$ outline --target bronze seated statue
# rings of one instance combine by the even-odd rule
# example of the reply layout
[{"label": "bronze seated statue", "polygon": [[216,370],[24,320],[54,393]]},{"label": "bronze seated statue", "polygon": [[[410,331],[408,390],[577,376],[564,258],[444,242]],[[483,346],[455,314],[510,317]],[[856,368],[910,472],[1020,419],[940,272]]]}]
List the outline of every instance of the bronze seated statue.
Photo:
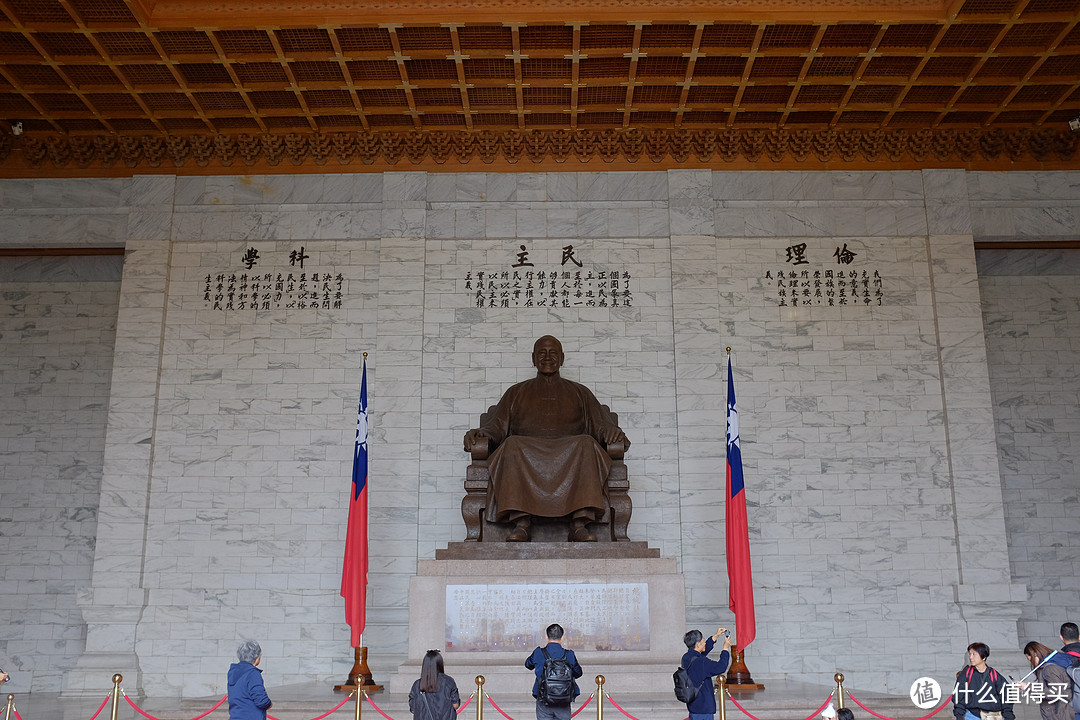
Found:
[{"label": "bronze seated statue", "polygon": [[532,353],[538,376],[508,388],[498,403],[481,416],[481,426],[466,432],[463,445],[474,461],[468,467],[462,511],[467,530],[466,541],[531,541],[615,542],[628,540],[626,532],[632,509],[623,454],[631,442],[618,426],[618,416],[599,403],[588,388],[558,375],[564,358],[560,342],[549,335],[538,339]]}]

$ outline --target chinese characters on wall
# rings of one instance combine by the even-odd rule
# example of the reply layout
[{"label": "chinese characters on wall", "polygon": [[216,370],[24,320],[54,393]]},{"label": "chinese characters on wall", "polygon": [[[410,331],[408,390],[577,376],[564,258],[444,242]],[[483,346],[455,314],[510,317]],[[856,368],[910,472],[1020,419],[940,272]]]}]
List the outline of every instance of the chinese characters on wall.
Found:
[{"label": "chinese characters on wall", "polygon": [[287,252],[261,253],[254,247],[247,247],[236,259],[241,268],[206,274],[204,280],[204,305],[211,310],[247,312],[270,311],[283,309],[320,310],[338,309],[342,308],[344,279],[340,273],[324,272],[304,266],[310,258],[303,245]]},{"label": "chinese characters on wall", "polygon": [[542,641],[546,625],[538,620],[538,609],[542,608],[552,617],[558,617],[567,635],[569,647],[576,650],[649,650],[648,584],[644,583],[588,584],[446,585],[446,649],[457,651],[500,651],[527,652]]},{"label": "chinese characters on wall", "polygon": [[578,259],[574,246],[569,244],[563,247],[559,266],[539,267],[531,260],[528,246],[522,245],[507,258],[508,264],[505,269],[467,270],[464,280],[464,290],[471,292],[473,305],[478,308],[587,307],[629,307],[633,305],[633,295],[630,287],[631,275],[627,270],[619,268],[585,268],[584,263]]},{"label": "chinese characters on wall", "polygon": [[763,287],[774,295],[780,307],[819,306],[883,306],[885,298],[880,270],[857,266],[859,254],[849,249],[846,243],[836,247],[829,260],[827,265],[812,263],[805,243],[785,247],[785,264],[766,271],[763,278]]}]

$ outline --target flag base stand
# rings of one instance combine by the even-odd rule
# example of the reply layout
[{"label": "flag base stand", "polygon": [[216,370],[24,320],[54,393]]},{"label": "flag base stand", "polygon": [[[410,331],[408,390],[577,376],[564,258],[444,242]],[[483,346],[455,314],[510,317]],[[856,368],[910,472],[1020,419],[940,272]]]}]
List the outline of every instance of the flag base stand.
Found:
[{"label": "flag base stand", "polygon": [[726,687],[731,692],[753,692],[759,690],[764,690],[765,686],[754,681],[744,661],[744,652],[732,646],[731,651],[732,661],[726,674]]},{"label": "flag base stand", "polygon": [[344,684],[334,686],[334,691],[341,693],[351,693],[361,688],[369,694],[380,692],[384,687],[374,683],[371,672],[367,664],[367,646],[354,648],[354,663]]}]

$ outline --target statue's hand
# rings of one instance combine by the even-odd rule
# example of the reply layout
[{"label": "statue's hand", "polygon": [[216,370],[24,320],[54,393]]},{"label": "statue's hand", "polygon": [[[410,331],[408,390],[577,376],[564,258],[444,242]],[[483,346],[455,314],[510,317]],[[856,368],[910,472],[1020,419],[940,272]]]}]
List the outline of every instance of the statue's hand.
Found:
[{"label": "statue's hand", "polygon": [[480,444],[486,447],[489,445],[491,437],[485,433],[481,429],[471,429],[464,435],[464,448],[465,452],[472,452],[474,446]]},{"label": "statue's hand", "polygon": [[630,441],[622,430],[616,426],[605,426],[601,432],[601,437],[606,445],[613,444],[622,444],[624,450],[630,446]]}]

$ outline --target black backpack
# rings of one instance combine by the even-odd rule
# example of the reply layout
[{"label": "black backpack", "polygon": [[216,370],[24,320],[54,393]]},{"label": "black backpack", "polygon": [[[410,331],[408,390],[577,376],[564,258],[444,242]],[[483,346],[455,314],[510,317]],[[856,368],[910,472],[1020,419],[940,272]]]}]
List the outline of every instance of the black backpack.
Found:
[{"label": "black backpack", "polygon": [[693,684],[688,673],[688,669],[681,666],[673,673],[674,691],[676,698],[681,702],[688,704],[692,702],[697,696],[699,691],[699,687]]},{"label": "black backpack", "polygon": [[568,705],[574,697],[574,682],[573,673],[565,651],[563,657],[551,657],[545,648],[541,648],[545,661],[538,682],[538,690],[537,697],[544,705]]},{"label": "black backpack", "polygon": [[1070,656],[1072,664],[1064,669],[1070,680],[1070,705],[1075,713],[1080,713],[1080,665],[1077,664],[1080,659],[1074,652],[1066,652],[1062,654]]}]

